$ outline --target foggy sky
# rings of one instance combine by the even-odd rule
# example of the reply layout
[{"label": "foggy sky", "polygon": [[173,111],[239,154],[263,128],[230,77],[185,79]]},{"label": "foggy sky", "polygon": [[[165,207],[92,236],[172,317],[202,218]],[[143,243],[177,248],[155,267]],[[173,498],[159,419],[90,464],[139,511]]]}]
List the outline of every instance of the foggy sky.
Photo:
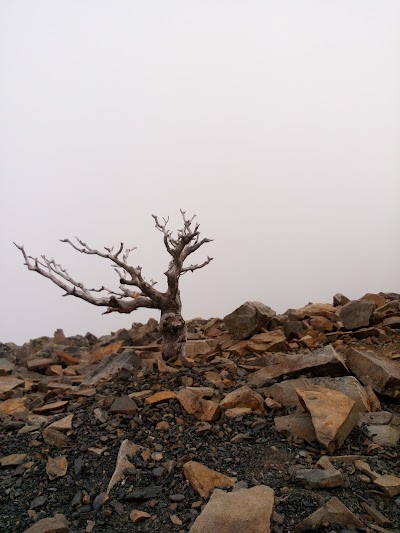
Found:
[{"label": "foggy sky", "polygon": [[141,264],[146,277],[160,280],[157,288],[164,290],[168,255],[150,214],[171,215],[172,227],[178,226],[180,207],[197,214],[204,236],[216,239],[190,258],[201,263],[208,254],[216,258],[209,266],[181,279],[184,318],[224,316],[246,300],[260,300],[279,312],[311,302],[329,302],[338,290],[353,299],[367,292],[400,291],[400,32],[400,2],[396,0],[210,1],[58,0],[0,0],[0,48],[1,304],[0,341],[22,342],[63,328],[66,335],[91,333],[106,334],[159,313],[146,310],[127,315],[100,315],[103,310],[73,297],[61,298],[62,291],[41,276],[27,271],[12,241],[25,245],[31,255],[49,254],[88,286],[118,285],[115,273],[105,260],[78,254],[58,239],[77,235],[96,248],[122,242],[139,247],[131,256],[133,265]]}]

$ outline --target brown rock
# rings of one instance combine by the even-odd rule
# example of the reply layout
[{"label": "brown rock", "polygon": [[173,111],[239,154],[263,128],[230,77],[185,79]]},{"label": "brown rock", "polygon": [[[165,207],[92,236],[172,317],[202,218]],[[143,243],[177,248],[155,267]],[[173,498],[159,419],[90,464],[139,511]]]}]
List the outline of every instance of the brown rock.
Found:
[{"label": "brown rock", "polygon": [[253,411],[257,411],[264,412],[264,402],[263,398],[260,394],[246,386],[243,386],[227,394],[224,398],[219,404],[221,409],[225,410],[235,408],[249,408]]},{"label": "brown rock", "polygon": [[343,325],[345,329],[350,330],[358,328],[369,325],[370,319],[376,307],[376,303],[369,301],[365,301],[355,300],[349,302],[341,307],[338,313],[339,318]]},{"label": "brown rock", "polygon": [[315,431],[310,414],[308,413],[298,413],[289,415],[276,417],[274,419],[275,427],[277,431],[283,433],[284,435],[302,439],[309,443],[311,443],[317,440]]},{"label": "brown rock", "polygon": [[185,477],[189,482],[192,488],[203,498],[207,498],[211,491],[217,487],[222,488],[232,487],[237,481],[237,479],[228,476],[215,471],[195,461],[188,461],[183,466],[183,472]]},{"label": "brown rock", "polygon": [[57,352],[57,357],[67,366],[77,365],[81,363],[82,361],[68,353],[64,352]]},{"label": "brown rock", "polygon": [[272,309],[260,302],[246,302],[223,319],[226,327],[235,339],[245,339],[250,337],[259,331],[276,313]]},{"label": "brown rock", "polygon": [[63,374],[63,369],[61,365],[50,365],[46,370],[46,375],[55,376],[62,376]]},{"label": "brown rock", "polygon": [[50,480],[53,480],[57,478],[64,477],[66,474],[68,467],[68,459],[64,456],[58,456],[60,457],[53,458],[49,457],[46,467],[46,472]]},{"label": "brown rock", "polygon": [[133,399],[126,395],[121,397],[116,397],[110,409],[110,413],[117,414],[121,414],[134,416],[137,412],[137,405]]},{"label": "brown rock", "polygon": [[46,518],[40,520],[34,524],[24,531],[24,533],[67,533],[69,528],[69,523],[62,514],[59,518],[57,514],[56,517]]},{"label": "brown rock", "polygon": [[365,530],[364,526],[360,520],[337,498],[333,497],[321,507],[296,526],[295,533],[299,533],[303,531],[315,530],[323,524],[338,525],[350,529],[360,529]]},{"label": "brown rock", "polygon": [[220,415],[220,409],[218,403],[202,398],[192,390],[189,388],[182,389],[175,394],[177,398],[186,412],[193,415],[198,420],[206,422],[214,421],[218,419]]},{"label": "brown rock", "polygon": [[209,339],[202,339],[200,340],[187,340],[185,347],[185,357],[191,358],[195,358],[201,356],[206,356],[216,352],[218,350],[219,342],[215,340]]},{"label": "brown rock", "polygon": [[298,388],[295,389],[303,406],[311,415],[317,438],[317,439],[327,450],[331,452],[340,447],[358,421],[359,417],[359,412],[354,401],[343,393],[319,386],[314,386],[306,390]]},{"label": "brown rock", "polygon": [[0,394],[2,394],[11,390],[23,384],[24,382],[23,380],[16,378],[12,376],[4,376],[0,375]]},{"label": "brown rock", "polygon": [[395,360],[390,360],[384,357],[368,351],[362,351],[351,348],[346,353],[346,360],[350,369],[364,385],[369,385],[377,392],[385,396],[396,398],[400,396],[400,362]]},{"label": "brown rock", "polygon": [[350,299],[340,293],[336,293],[333,298],[333,305],[334,307],[341,306],[351,301],[350,300]]},{"label": "brown rock", "polygon": [[53,412],[61,410],[68,404],[68,401],[57,401],[55,402],[46,404],[40,407],[33,409],[33,413],[45,414],[49,412]]},{"label": "brown rock", "polygon": [[176,398],[176,393],[173,391],[161,391],[145,398],[145,403],[149,405],[152,405],[170,400]]},{"label": "brown rock", "polygon": [[45,442],[50,445],[59,448],[69,447],[69,441],[68,437],[59,431],[48,427],[43,430],[42,435]]},{"label": "brown rock", "polygon": [[134,523],[135,523],[151,518],[151,516],[149,513],[142,511],[138,509],[133,509],[135,510],[132,510],[129,516],[131,521]]},{"label": "brown rock", "polygon": [[259,387],[269,383],[271,379],[276,379],[285,376],[290,377],[306,372],[310,372],[317,376],[321,375],[340,376],[348,374],[347,368],[341,355],[336,352],[332,346],[328,345],[316,350],[309,354],[288,354],[280,363],[271,365],[261,369],[250,375],[248,382],[251,385]]},{"label": "brown rock", "polygon": [[25,398],[23,397],[21,398],[11,398],[0,403],[0,413],[12,416],[18,418],[23,417],[28,414],[28,410],[25,406]]},{"label": "brown rock", "polygon": [[12,454],[7,456],[0,458],[0,466],[3,467],[11,467],[18,466],[24,463],[27,456],[27,454]]},{"label": "brown rock", "polygon": [[50,424],[47,428],[59,431],[67,431],[71,429],[72,429],[72,424],[73,416],[75,415],[67,415],[67,416]]},{"label": "brown rock", "polygon": [[368,293],[363,296],[360,300],[363,301],[373,302],[376,306],[378,308],[386,304],[387,303],[385,298],[378,294]]},{"label": "brown rock", "polygon": [[274,490],[264,485],[260,485],[247,489],[240,489],[234,492],[229,493],[216,489],[213,493],[205,508],[195,521],[189,533],[271,533],[271,524],[274,506]]},{"label": "brown rock", "polygon": [[32,371],[36,371],[45,369],[53,365],[54,363],[53,359],[47,358],[33,358],[35,359],[28,360],[26,363],[28,370]]},{"label": "brown rock", "polygon": [[252,411],[250,408],[240,407],[236,407],[238,408],[227,409],[224,413],[226,417],[230,418],[234,418],[247,415],[252,413]]},{"label": "brown rock", "polygon": [[92,352],[90,356],[90,360],[91,362],[100,361],[102,360],[107,356],[112,353],[116,353],[120,350],[124,343],[124,342],[125,341],[122,340],[118,341],[96,349]]},{"label": "brown rock", "polygon": [[300,404],[299,399],[295,392],[295,388],[297,387],[306,389],[311,386],[318,385],[341,392],[353,399],[356,403],[358,409],[361,413],[370,411],[371,407],[368,395],[365,389],[354,376],[344,376],[335,378],[326,377],[306,378],[299,378],[291,380],[286,380],[262,390],[269,396],[282,405],[287,408],[297,408]]},{"label": "brown rock", "polygon": [[324,317],[330,319],[335,317],[335,309],[333,305],[320,303],[316,303],[314,304],[308,304],[308,305],[298,309],[290,309],[284,313],[290,317],[294,317],[300,320],[309,317],[323,316]]}]

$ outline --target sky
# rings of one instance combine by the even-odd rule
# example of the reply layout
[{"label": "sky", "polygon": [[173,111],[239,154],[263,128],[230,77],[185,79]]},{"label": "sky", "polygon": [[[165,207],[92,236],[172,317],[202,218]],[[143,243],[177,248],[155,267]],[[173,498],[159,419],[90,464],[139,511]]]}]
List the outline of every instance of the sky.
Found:
[{"label": "sky", "polygon": [[25,269],[21,254],[12,243],[24,244],[29,255],[53,257],[86,286],[118,285],[118,277],[105,259],[80,255],[59,239],[77,236],[96,248],[124,243],[138,248],[131,256],[133,266],[142,265],[145,277],[157,279],[159,290],[165,290],[168,256],[151,215],[170,216],[171,229],[180,227],[180,208],[197,216],[203,236],[215,239],[189,258],[200,263],[210,254],[215,259],[206,267],[181,278],[184,318],[224,316],[247,300],[259,300],[279,312],[311,302],[331,302],[336,291],[356,299],[367,292],[400,291],[400,32],[400,2],[396,0],[287,0],[279,2],[271,0],[145,0],[0,0],[0,193],[1,305],[0,341],[22,343],[62,328],[67,336],[91,332],[99,336],[160,315],[157,311],[140,310],[130,315],[112,314],[102,316],[102,309],[72,297],[62,298],[62,291],[46,279]]}]

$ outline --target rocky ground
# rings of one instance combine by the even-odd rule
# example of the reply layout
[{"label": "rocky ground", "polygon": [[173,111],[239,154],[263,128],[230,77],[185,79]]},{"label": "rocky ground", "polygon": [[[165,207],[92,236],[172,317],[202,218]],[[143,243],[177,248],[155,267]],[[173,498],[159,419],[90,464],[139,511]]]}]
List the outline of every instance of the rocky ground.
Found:
[{"label": "rocky ground", "polygon": [[0,345],[0,531],[39,533],[62,532],[233,532],[298,532],[302,531],[345,532],[351,530],[386,532],[400,532],[400,295],[379,293],[350,302],[342,295],[335,295],[333,304],[311,304],[278,316],[264,304],[248,302],[223,319],[190,321],[185,360],[179,364],[168,364],[161,359],[158,326],[155,320],[100,338],[90,335],[65,338],[61,330],[52,338],[38,338],[21,347],[10,343]]}]

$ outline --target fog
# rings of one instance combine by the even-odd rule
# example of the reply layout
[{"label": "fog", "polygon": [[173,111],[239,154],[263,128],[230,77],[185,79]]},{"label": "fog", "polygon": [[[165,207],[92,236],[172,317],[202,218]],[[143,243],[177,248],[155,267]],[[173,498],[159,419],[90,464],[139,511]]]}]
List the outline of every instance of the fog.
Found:
[{"label": "fog", "polygon": [[355,299],[367,292],[400,291],[400,32],[400,3],[396,0],[277,1],[267,0],[192,1],[2,0],[0,4],[0,46],[1,304],[0,341],[22,342],[63,329],[66,335],[93,333],[99,336],[159,314],[155,311],[141,310],[129,315],[101,315],[104,310],[72,297],[62,298],[62,290],[22,265],[24,259],[12,243],[24,244],[30,255],[47,254],[63,264],[73,276],[89,286],[118,285],[118,278],[106,260],[79,254],[58,239],[77,236],[96,248],[124,243],[138,247],[131,255],[132,265],[142,265],[145,277],[159,280],[158,289],[165,290],[168,256],[151,215],[170,216],[172,229],[180,226],[179,207],[197,215],[203,236],[215,239],[189,258],[201,263],[210,254],[214,259],[209,266],[181,278],[184,318],[224,316],[246,300],[259,300],[280,312],[312,302],[330,302],[337,291]]}]

